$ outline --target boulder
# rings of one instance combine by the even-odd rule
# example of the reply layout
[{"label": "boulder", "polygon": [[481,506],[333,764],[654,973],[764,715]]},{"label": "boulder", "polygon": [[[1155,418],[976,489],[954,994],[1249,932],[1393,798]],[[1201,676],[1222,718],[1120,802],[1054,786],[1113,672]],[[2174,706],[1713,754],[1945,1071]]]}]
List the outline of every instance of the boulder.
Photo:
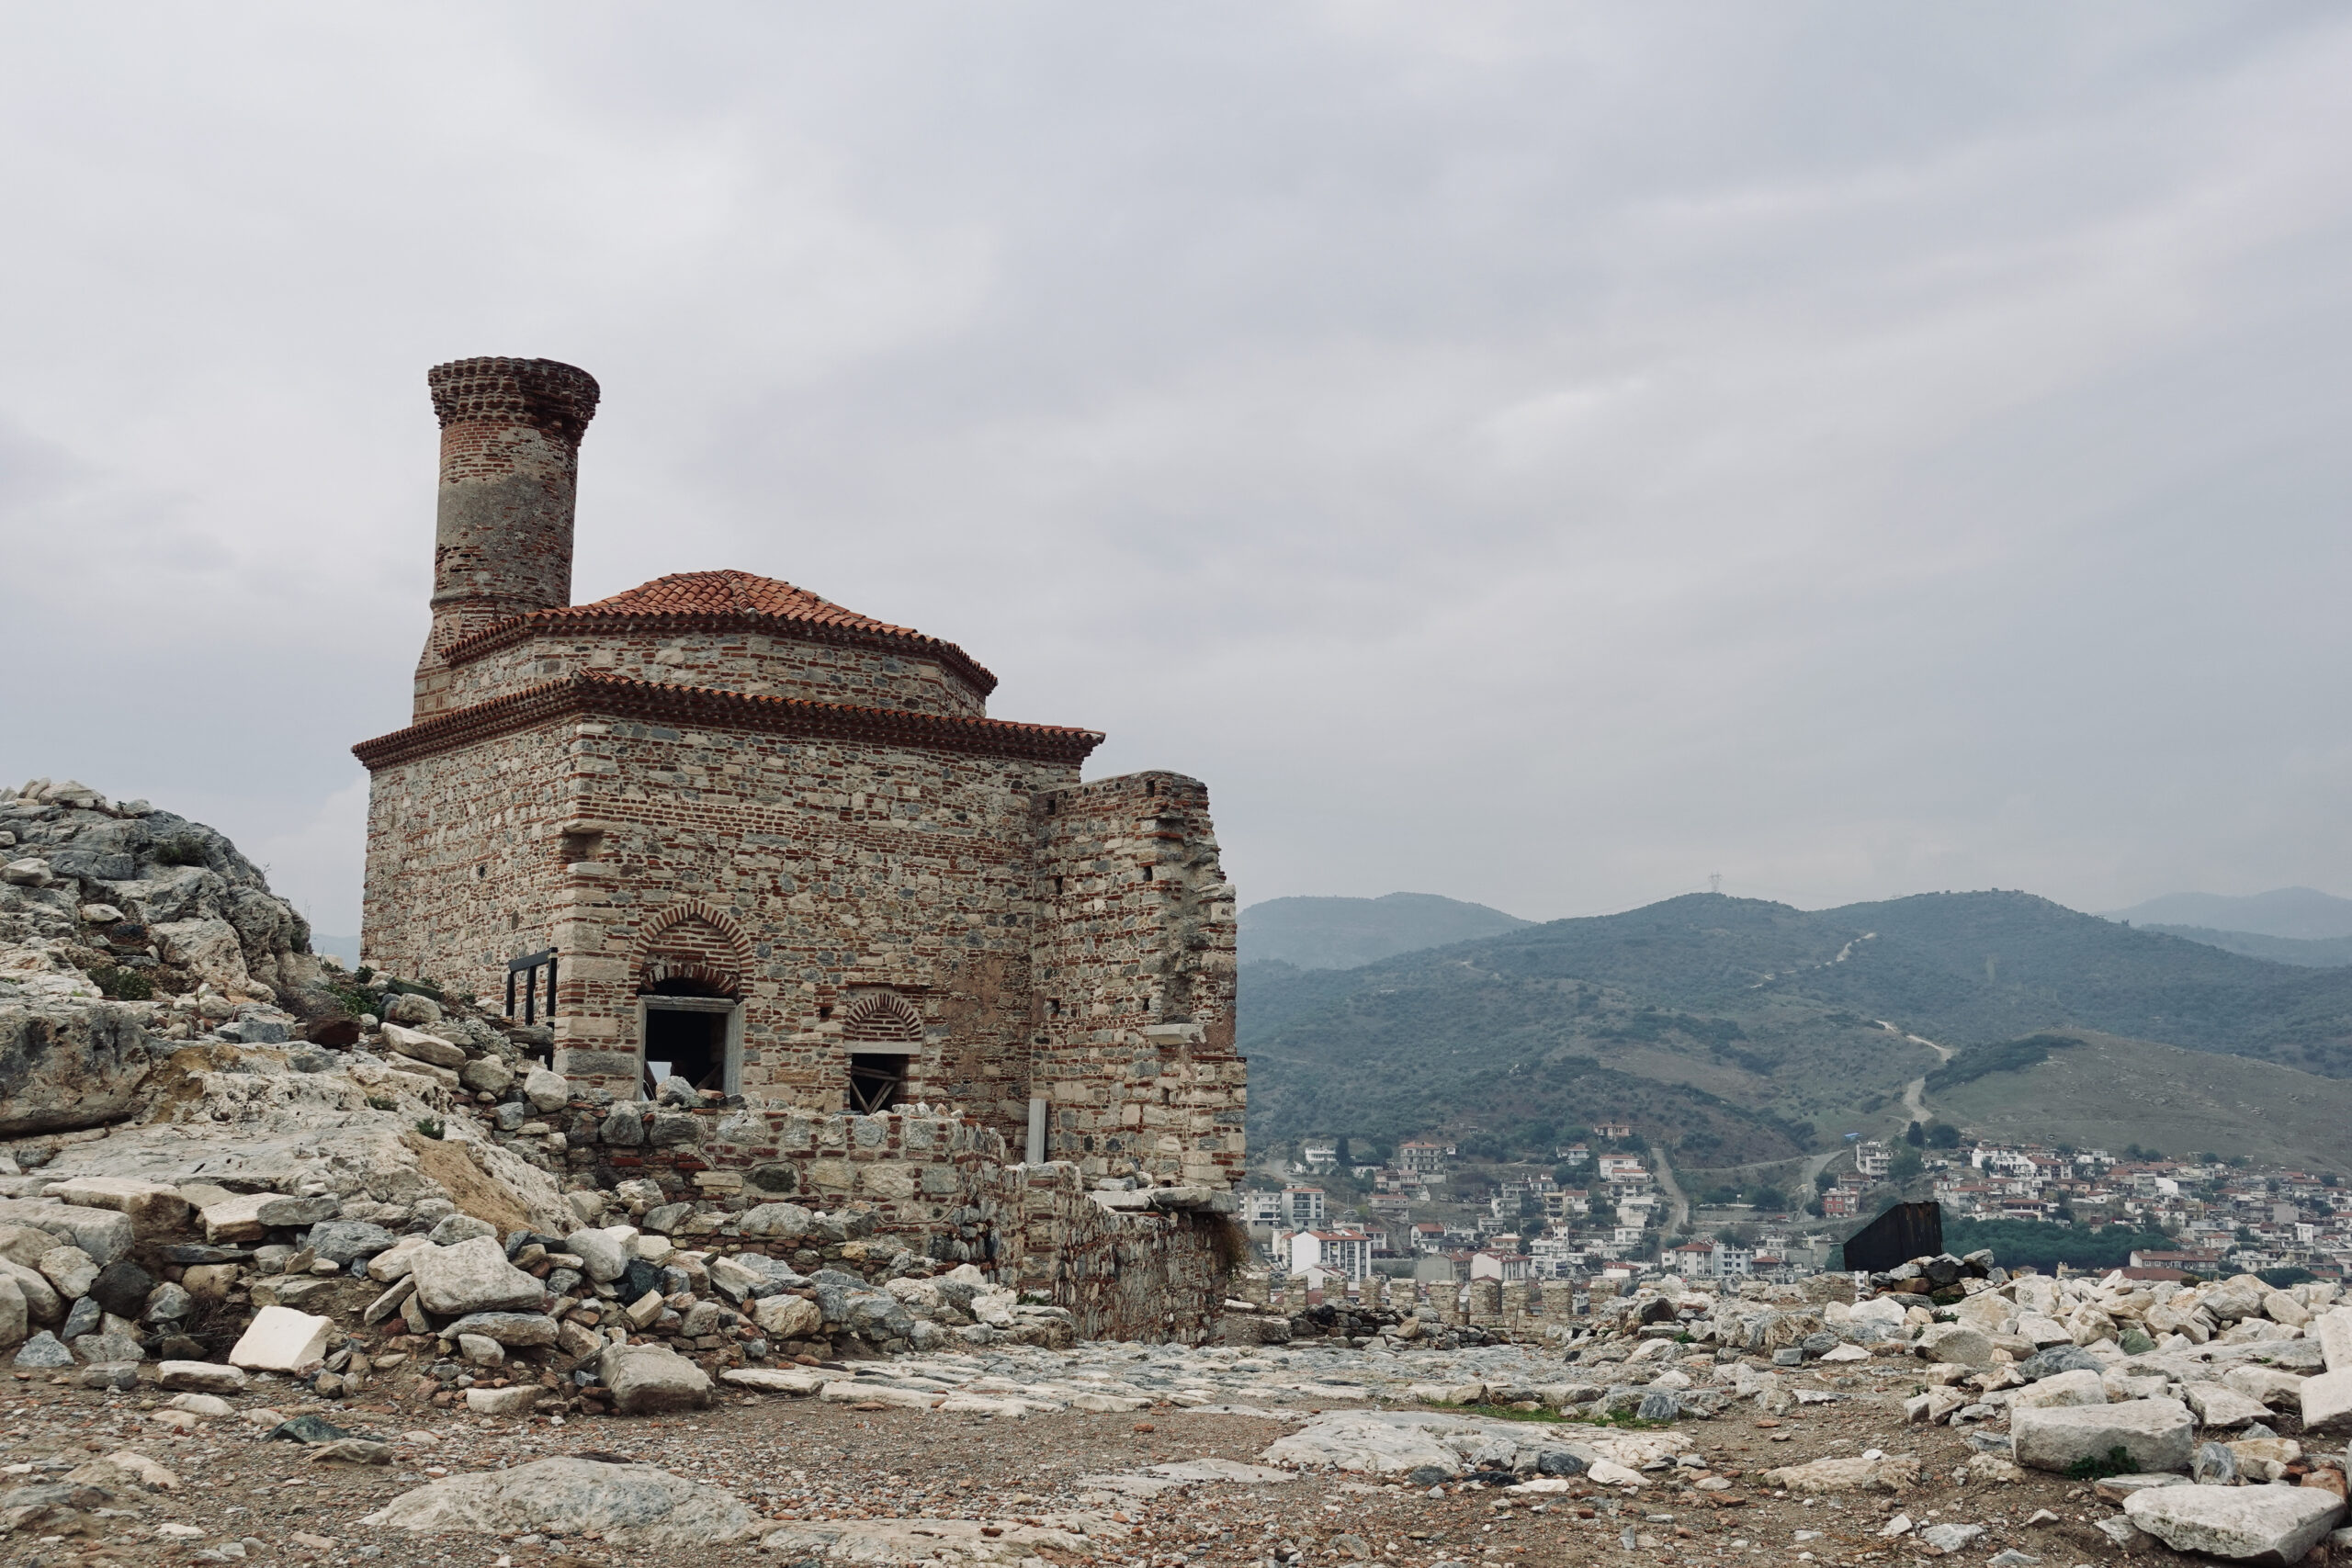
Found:
[{"label": "boulder", "polygon": [[119,1120],[130,1112],[152,1065],[145,1033],[130,1010],[105,1002],[88,1006],[0,1007],[0,1139],[75,1131]]},{"label": "boulder", "polygon": [[757,1299],[752,1314],[762,1331],[776,1341],[813,1338],[823,1331],[823,1315],[816,1303],[796,1295],[778,1294]]},{"label": "boulder", "polygon": [[542,1391],[532,1383],[503,1388],[477,1386],[466,1390],[466,1407],[473,1413],[495,1416],[529,1415],[536,1406]]},{"label": "boulder", "polygon": [[228,1359],[232,1367],[255,1371],[293,1371],[322,1359],[331,1343],[340,1336],[332,1319],[274,1304],[263,1307],[232,1349]]},{"label": "boulder", "polygon": [[370,1258],[393,1247],[400,1239],[384,1227],[368,1222],[334,1220],[312,1225],[306,1243],[318,1258],[345,1268],[356,1259]]},{"label": "boulder", "polygon": [[479,1236],[450,1247],[418,1251],[413,1269],[417,1284],[416,1298],[423,1310],[443,1316],[519,1309],[537,1310],[545,1303],[546,1291],[540,1281],[508,1262],[502,1246],[492,1237]]},{"label": "boulder", "polygon": [[2301,1416],[2306,1434],[2352,1435],[2352,1368],[2341,1371],[2333,1371],[2303,1380],[2300,1392]]},{"label": "boulder", "polygon": [[125,1257],[104,1267],[93,1279],[88,1295],[103,1311],[121,1318],[135,1320],[145,1309],[148,1296],[155,1287],[155,1280]]},{"label": "boulder", "polygon": [[1991,1367],[1993,1344],[1985,1333],[1964,1323],[1930,1325],[1915,1343],[1917,1352],[1930,1361],[1982,1368]]},{"label": "boulder", "polygon": [[2319,1316],[2307,1333],[2320,1344],[2325,1370],[2331,1372],[2352,1371],[2352,1307],[2338,1306]]},{"label": "boulder", "polygon": [[626,1270],[630,1260],[628,1249],[620,1240],[602,1229],[584,1228],[573,1232],[564,1239],[564,1250],[582,1259],[582,1270],[589,1279],[599,1283],[609,1283],[620,1278]]},{"label": "boulder", "polygon": [[2133,1525],[2179,1551],[2201,1553],[2235,1562],[2269,1565],[2294,1564],[2321,1542],[2345,1512],[2344,1500],[2324,1488],[2268,1486],[2185,1486],[2137,1492],[2124,1501],[2125,1515]]},{"label": "boulder", "polygon": [[365,1525],[424,1533],[467,1532],[495,1537],[536,1533],[578,1538],[594,1534],[612,1546],[679,1553],[743,1539],[759,1529],[754,1514],[729,1494],[647,1465],[605,1463],[584,1458],[558,1458],[495,1471],[449,1477],[404,1495],[361,1521]]},{"label": "boulder", "polygon": [[1873,1459],[1863,1456],[1828,1458],[1766,1472],[1761,1478],[1763,1484],[1804,1495],[1818,1495],[1854,1491],[1899,1492],[1918,1483],[1921,1473],[1918,1459],[1912,1455],[1887,1455]]},{"label": "boulder", "polygon": [[493,1055],[468,1061],[459,1071],[459,1079],[462,1086],[471,1091],[503,1096],[514,1082],[514,1071],[501,1059]]},{"label": "boulder", "polygon": [[68,1205],[115,1211],[129,1217],[135,1238],[158,1236],[178,1231],[188,1224],[192,1205],[175,1187],[130,1178],[82,1177],[50,1185],[46,1196]]},{"label": "boulder", "polygon": [[29,1322],[43,1328],[60,1325],[65,1315],[65,1302],[45,1276],[37,1269],[0,1257],[0,1276],[11,1279],[24,1296]]},{"label": "boulder", "polygon": [[711,1395],[710,1381],[701,1369],[662,1344],[608,1345],[595,1364],[599,1380],[611,1390],[616,1411],[624,1415],[653,1414],[707,1405]]},{"label": "boulder", "polygon": [[564,1077],[545,1067],[533,1066],[524,1079],[524,1095],[534,1110],[544,1115],[564,1109],[571,1098],[571,1086]]},{"label": "boulder", "polygon": [[245,1373],[237,1366],[188,1360],[164,1360],[156,1368],[156,1382],[161,1389],[205,1394],[232,1394],[243,1392],[246,1384]]},{"label": "boulder", "polygon": [[370,1257],[366,1270],[368,1277],[380,1284],[406,1280],[412,1273],[416,1256],[434,1247],[429,1238],[420,1235],[404,1235],[389,1247]]},{"label": "boulder", "polygon": [[269,1193],[236,1194],[202,1206],[198,1212],[207,1242],[218,1245],[262,1240],[266,1228],[260,1219],[261,1204],[278,1194]]},{"label": "boulder", "polygon": [[340,1200],[330,1193],[300,1197],[268,1193],[257,1206],[258,1218],[264,1226],[273,1228],[300,1228],[333,1219],[340,1206]]},{"label": "boulder", "polygon": [[[46,1201],[0,1199],[0,1228],[16,1236],[25,1228],[38,1228],[54,1238],[81,1247],[101,1268],[129,1254],[135,1241],[130,1217],[119,1212]],[[29,1264],[38,1264],[38,1252],[18,1258]]]},{"label": "boulder", "polygon": [[398,1055],[453,1071],[462,1066],[468,1059],[462,1048],[442,1038],[394,1023],[386,1022],[380,1031],[387,1047]]},{"label": "boulder", "polygon": [[439,1005],[431,997],[406,991],[395,993],[386,1000],[382,1016],[391,1023],[421,1029],[434,1026],[443,1022],[443,1013]]},{"label": "boulder", "polygon": [[2142,1472],[2179,1472],[2187,1470],[2195,1448],[2193,1419],[2186,1406],[2170,1399],[2146,1399],[2095,1406],[2068,1406],[2019,1410],[2012,1416],[2011,1434],[2017,1461],[2033,1468],[2062,1472],[2082,1461],[2107,1461],[2115,1449],[2123,1449],[2132,1470]]},{"label": "boulder", "polygon": [[[75,1363],[73,1352],[51,1332],[44,1329],[24,1341],[12,1360],[15,1368],[28,1370],[55,1370],[73,1367]],[[0,1327],[0,1343],[6,1343],[5,1327]]]}]

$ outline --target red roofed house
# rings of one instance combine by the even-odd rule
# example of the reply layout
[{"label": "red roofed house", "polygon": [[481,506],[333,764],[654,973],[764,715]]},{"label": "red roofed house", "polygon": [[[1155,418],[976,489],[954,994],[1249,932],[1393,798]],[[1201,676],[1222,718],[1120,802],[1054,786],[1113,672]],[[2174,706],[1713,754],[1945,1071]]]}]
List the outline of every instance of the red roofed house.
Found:
[{"label": "red roofed house", "polygon": [[555,1066],[576,1085],[634,1100],[663,1075],[766,1106],[869,1114],[913,1100],[953,1104],[1035,1158],[1078,1161],[1088,1173],[1227,1185],[1240,1172],[1243,1070],[1234,1052],[1234,893],[1222,875],[1204,785],[1167,772],[1080,782],[1098,732],[989,717],[993,676],[954,643],[849,611],[792,584],[737,570],[679,573],[585,605],[570,599],[578,446],[599,395],[585,373],[548,360],[473,359],[438,367],[428,377],[443,434],[431,629],[416,671],[412,724],[354,748],[372,773],[362,956],[388,973],[501,998],[515,976],[523,1016],[548,1015]]}]

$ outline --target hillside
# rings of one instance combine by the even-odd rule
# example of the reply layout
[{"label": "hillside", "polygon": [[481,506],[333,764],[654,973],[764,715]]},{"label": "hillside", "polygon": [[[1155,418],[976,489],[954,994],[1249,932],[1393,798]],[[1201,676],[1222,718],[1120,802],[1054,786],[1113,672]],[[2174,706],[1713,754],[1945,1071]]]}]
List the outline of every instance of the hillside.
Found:
[{"label": "hillside", "polygon": [[1398,892],[1378,897],[1294,897],[1263,901],[1239,911],[1238,945],[1242,962],[1279,962],[1303,969],[1346,969],[1401,953],[1500,934],[1531,923],[1488,907],[1426,894]]},{"label": "hillside", "polygon": [[2227,896],[2191,892],[2165,895],[2126,908],[2101,912],[2102,918],[2138,925],[2181,926],[2308,941],[2352,938],[2352,901],[2307,887],[2296,886],[2245,896]]},{"label": "hillside", "polygon": [[2032,1138],[2116,1150],[2132,1142],[2177,1156],[2211,1151],[2287,1166],[2333,1153],[2332,1168],[2352,1159],[2352,1081],[2319,1077],[2277,1066],[2085,1032],[2075,1048],[2051,1051],[2043,1061],[2021,1070],[1994,1073],[1930,1096],[1930,1103],[1944,1118],[1999,1139]]},{"label": "hillside", "polygon": [[2270,962],[2307,967],[2335,967],[2352,964],[2352,937],[2320,939],[2288,938],[2239,931],[2224,931],[2191,926],[2148,925],[2145,929]]},{"label": "hillside", "polygon": [[2022,893],[1935,895],[1811,912],[1759,901],[1695,894],[1617,916],[1559,921],[1339,972],[1256,963],[1243,967],[1242,1043],[1252,1058],[1251,1134],[1261,1146],[1317,1132],[1385,1139],[1440,1130],[1523,1147],[1603,1115],[1624,1115],[1680,1147],[1677,1163],[1698,1167],[1764,1162],[1826,1146],[1841,1132],[1899,1128],[1905,1089],[1940,1060],[1917,1036],[1959,1052],[2052,1029],[2074,1028],[2352,1078],[2352,971],[2287,967],[2078,913]]}]

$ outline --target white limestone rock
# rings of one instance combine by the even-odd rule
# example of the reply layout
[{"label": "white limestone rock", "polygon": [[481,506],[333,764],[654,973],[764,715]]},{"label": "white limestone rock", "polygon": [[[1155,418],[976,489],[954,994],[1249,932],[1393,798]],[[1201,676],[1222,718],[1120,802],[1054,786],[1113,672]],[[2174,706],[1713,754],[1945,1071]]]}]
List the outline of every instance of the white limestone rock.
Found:
[{"label": "white limestone rock", "polygon": [[612,1392],[615,1409],[622,1415],[657,1414],[668,1411],[707,1406],[710,1402],[711,1382],[703,1371],[662,1344],[609,1345],[597,1360],[597,1377]]},{"label": "white limestone rock", "polygon": [[2063,1472],[2081,1460],[2106,1461],[2113,1449],[2123,1448],[2133,1470],[2143,1472],[2186,1472],[2195,1447],[2193,1418],[2186,1406],[2170,1399],[2148,1399],[2094,1406],[2071,1406],[2018,1410],[2012,1416],[2011,1433],[2017,1461],[2029,1467]]},{"label": "white limestone rock", "polygon": [[546,1290],[539,1280],[509,1263],[500,1244],[492,1237],[480,1236],[452,1246],[416,1252],[412,1269],[417,1283],[416,1298],[424,1310],[440,1315],[462,1315],[472,1313],[519,1310],[537,1311],[545,1304]]},{"label": "white limestone rock", "polygon": [[333,1319],[275,1304],[263,1307],[229,1353],[232,1367],[255,1371],[293,1371],[322,1359],[337,1334]]},{"label": "white limestone rock", "polygon": [[2202,1553],[2232,1561],[2282,1567],[2298,1562],[2327,1535],[2345,1512],[2344,1501],[2322,1487],[2243,1486],[2239,1487],[2189,1486],[2141,1491],[2125,1499],[2125,1513],[2133,1525],[2179,1551]]},{"label": "white limestone rock", "polygon": [[464,1532],[493,1536],[554,1532],[575,1539],[594,1533],[611,1545],[644,1550],[684,1551],[737,1540],[753,1533],[759,1524],[750,1509],[729,1494],[644,1464],[607,1464],[579,1458],[559,1458],[492,1472],[449,1477],[404,1495],[361,1521],[366,1525],[425,1533]]}]

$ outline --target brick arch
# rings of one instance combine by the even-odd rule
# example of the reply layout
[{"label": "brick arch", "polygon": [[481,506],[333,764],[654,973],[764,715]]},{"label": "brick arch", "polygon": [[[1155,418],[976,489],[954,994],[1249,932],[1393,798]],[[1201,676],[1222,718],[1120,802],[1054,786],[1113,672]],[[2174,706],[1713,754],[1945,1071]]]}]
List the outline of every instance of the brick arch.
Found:
[{"label": "brick arch", "polygon": [[842,1028],[842,1036],[851,1042],[921,1043],[923,1038],[923,1023],[920,1012],[901,996],[886,992],[874,992],[857,996],[850,1003],[843,1015]]},{"label": "brick arch", "polygon": [[687,980],[734,997],[741,993],[752,955],[751,943],[729,914],[699,901],[690,900],[666,908],[650,919],[639,937],[633,968],[639,992],[650,991],[665,980]]}]

